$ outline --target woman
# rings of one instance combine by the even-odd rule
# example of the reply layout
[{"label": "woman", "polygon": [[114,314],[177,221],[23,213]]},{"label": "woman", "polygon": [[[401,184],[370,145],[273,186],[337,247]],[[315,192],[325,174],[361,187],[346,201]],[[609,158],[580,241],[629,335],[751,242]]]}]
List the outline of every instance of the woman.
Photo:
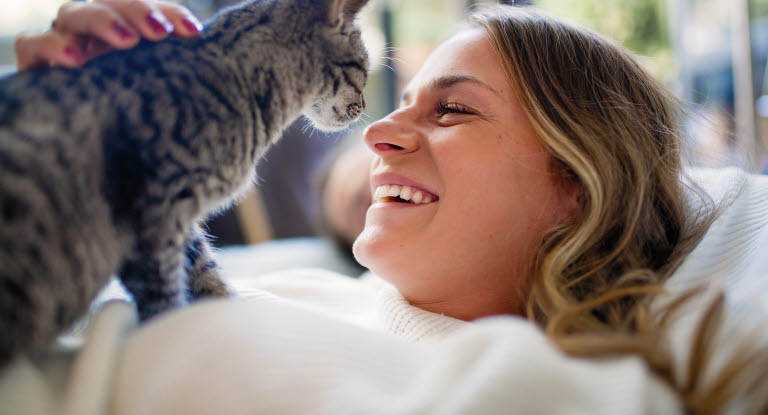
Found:
[{"label": "woman", "polygon": [[[692,365],[686,375],[677,374],[665,345],[665,319],[676,307],[651,308],[651,299],[703,235],[714,216],[687,202],[682,176],[677,101],[622,48],[596,34],[529,10],[501,7],[473,16],[474,25],[441,45],[405,89],[399,109],[368,127],[364,140],[374,155],[370,181],[375,201],[367,213],[365,228],[354,244],[355,257],[374,274],[358,282],[333,276],[294,274],[259,280],[257,300],[209,302],[168,315],[115,340],[113,390],[105,392],[117,413],[300,411],[479,413],[504,411],[549,413],[716,412],[753,389],[752,378],[720,376],[721,382],[701,382],[708,357],[706,332],[717,327],[717,302],[691,341]],[[106,48],[131,48],[139,35],[155,40],[171,32],[193,37],[198,28],[189,12],[176,6],[148,1],[103,0],[62,6],[52,32],[18,37],[16,45],[20,68],[44,64],[76,66]],[[99,318],[109,322],[109,306],[97,319],[91,337],[99,338]],[[764,397],[750,401],[756,414],[767,407]],[[564,357],[560,350],[571,356],[614,357],[597,361]],[[747,357],[732,359],[727,369],[741,368]],[[300,307],[279,297],[302,301]],[[98,40],[78,43],[84,36]]]}]

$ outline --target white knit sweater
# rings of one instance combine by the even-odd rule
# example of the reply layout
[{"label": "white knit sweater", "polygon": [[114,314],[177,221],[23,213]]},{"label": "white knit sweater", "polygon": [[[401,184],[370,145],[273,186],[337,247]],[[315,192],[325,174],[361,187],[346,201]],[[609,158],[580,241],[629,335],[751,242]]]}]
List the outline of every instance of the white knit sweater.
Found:
[{"label": "white knit sweater", "polygon": [[262,297],[265,292],[295,303],[314,308],[367,328],[381,331],[398,337],[410,342],[421,342],[439,340],[467,324],[460,320],[426,311],[410,305],[393,286],[371,273],[366,273],[359,279],[353,279],[330,272],[317,269],[294,269],[271,273],[254,278],[246,276],[242,278],[232,277],[228,280],[244,299],[253,296]]},{"label": "white knit sweater", "polygon": [[359,281],[321,271],[301,270],[268,275],[261,280],[235,281],[244,298],[204,302],[164,316],[136,330],[134,309],[127,301],[109,301],[97,312],[83,347],[74,360],[57,369],[57,358],[19,361],[0,378],[0,413],[69,414],[298,414],[478,414],[501,413],[540,414],[678,414],[678,402],[661,382],[654,378],[638,358],[591,360],[568,358],[551,345],[538,328],[517,317],[498,317],[467,323],[410,306],[394,288],[371,275]]}]

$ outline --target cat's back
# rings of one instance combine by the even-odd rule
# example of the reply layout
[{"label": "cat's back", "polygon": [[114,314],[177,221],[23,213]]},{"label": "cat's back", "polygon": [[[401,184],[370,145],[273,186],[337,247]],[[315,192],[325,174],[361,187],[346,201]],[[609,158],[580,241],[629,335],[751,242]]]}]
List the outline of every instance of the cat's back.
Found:
[{"label": "cat's back", "polygon": [[[110,210],[103,197],[103,160],[101,142],[94,114],[98,114],[98,106],[104,103],[97,98],[81,99],[77,85],[83,75],[80,70],[39,69],[20,73],[0,79],[0,263],[4,264],[0,277],[4,284],[17,284],[34,295],[45,296],[37,291],[36,281],[49,280],[55,282],[45,290],[59,291],[65,301],[75,301],[81,295],[92,295],[99,285],[86,280],[76,281],[81,275],[107,275],[115,266],[120,251],[127,242],[119,238],[111,224]],[[74,308],[67,307],[61,318],[73,318]],[[13,298],[2,298],[13,303]]]},{"label": "cat's back", "polygon": [[16,73],[0,79],[0,130],[25,129],[40,130],[39,138],[51,138],[41,130],[48,127],[62,133],[77,127],[77,116],[84,111],[92,128],[103,128],[111,122],[116,105],[133,97],[154,93],[161,94],[157,89],[159,80],[168,77],[169,72],[179,72],[181,67],[190,72],[201,63],[194,60],[195,43],[186,40],[173,38],[159,43],[144,41],[131,50],[114,51],[93,60],[79,68],[37,68]]},{"label": "cat's back", "polygon": [[[45,182],[63,186],[66,178],[77,174],[84,175],[96,173],[91,166],[99,162],[99,136],[97,132],[102,122],[98,117],[102,107],[108,104],[108,100],[88,93],[88,89],[81,86],[84,71],[49,68],[43,68],[22,72],[0,79],[0,161],[0,171],[21,176],[40,185]],[[16,180],[21,178],[6,177],[4,182]]]},{"label": "cat's back", "polygon": [[102,227],[107,219],[101,199],[103,159],[95,114],[104,101],[97,98],[83,99],[77,95],[84,93],[75,88],[82,75],[81,70],[37,69],[20,73],[0,79],[0,205],[1,241],[14,240],[19,244],[25,240],[29,246],[45,242],[77,244],[77,235],[95,223]]},{"label": "cat's back", "polygon": [[[109,97],[97,94],[89,84],[88,71],[80,69],[41,68],[25,71],[0,79],[0,137],[0,149],[8,151],[8,147],[31,146],[39,151],[55,148],[63,149],[70,145],[83,145],[75,138],[88,139],[93,135],[88,133],[102,127],[108,113],[105,107],[109,106]],[[91,146],[80,149],[86,152],[93,147],[91,142]]]},{"label": "cat's back", "polygon": [[30,177],[37,177],[44,182],[50,180],[45,175],[59,176],[61,180],[74,176],[100,177],[105,159],[105,145],[111,141],[120,142],[122,152],[131,151],[132,138],[157,117],[149,112],[155,109],[144,104],[163,94],[159,79],[166,75],[161,52],[182,54],[183,45],[171,41],[164,45],[155,45],[144,42],[132,50],[113,52],[93,60],[81,68],[35,68],[0,78],[0,159],[5,159],[9,168],[14,165]]}]

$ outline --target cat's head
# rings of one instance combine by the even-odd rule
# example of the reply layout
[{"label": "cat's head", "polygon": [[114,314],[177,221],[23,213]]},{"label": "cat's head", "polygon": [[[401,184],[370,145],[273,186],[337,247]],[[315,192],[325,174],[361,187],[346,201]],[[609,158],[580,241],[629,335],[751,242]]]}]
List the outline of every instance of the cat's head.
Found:
[{"label": "cat's head", "polygon": [[315,7],[319,7],[320,19],[325,19],[316,35],[322,36],[324,47],[321,67],[313,68],[322,78],[322,86],[314,100],[303,112],[317,127],[323,130],[338,130],[346,127],[361,115],[365,107],[363,89],[367,80],[369,65],[367,52],[363,44],[359,28],[354,24],[355,16],[369,0],[311,0]]}]

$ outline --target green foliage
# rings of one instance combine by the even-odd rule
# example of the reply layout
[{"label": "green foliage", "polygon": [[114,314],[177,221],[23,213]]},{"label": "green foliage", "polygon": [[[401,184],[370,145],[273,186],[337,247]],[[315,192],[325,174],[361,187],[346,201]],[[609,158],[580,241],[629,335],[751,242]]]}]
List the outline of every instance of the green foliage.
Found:
[{"label": "green foliage", "polygon": [[750,0],[750,15],[754,18],[768,17],[768,0]]},{"label": "green foliage", "polygon": [[[640,56],[640,60],[651,73],[663,80],[668,80],[675,75],[675,61],[669,45],[666,6],[667,0],[535,0],[534,5],[559,17],[581,24],[606,35],[619,42]],[[754,0],[767,2],[768,0]]]},{"label": "green foliage", "polygon": [[665,1],[660,0],[537,0],[535,5],[556,15],[575,21],[604,34],[620,42],[630,49],[638,53],[646,55],[653,55],[668,47]]}]

